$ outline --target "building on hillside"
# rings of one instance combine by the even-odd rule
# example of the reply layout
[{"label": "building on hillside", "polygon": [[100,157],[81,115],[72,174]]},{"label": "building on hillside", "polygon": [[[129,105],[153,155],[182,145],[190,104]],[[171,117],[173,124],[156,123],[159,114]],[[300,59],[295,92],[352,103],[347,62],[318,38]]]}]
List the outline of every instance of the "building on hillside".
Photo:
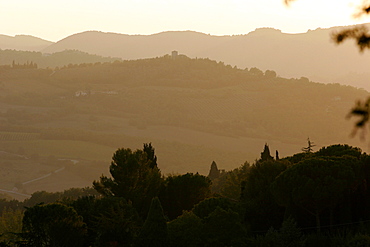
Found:
[{"label": "building on hillside", "polygon": [[175,60],[178,56],[178,51],[174,51],[176,50],[172,51],[171,55],[173,60]]}]

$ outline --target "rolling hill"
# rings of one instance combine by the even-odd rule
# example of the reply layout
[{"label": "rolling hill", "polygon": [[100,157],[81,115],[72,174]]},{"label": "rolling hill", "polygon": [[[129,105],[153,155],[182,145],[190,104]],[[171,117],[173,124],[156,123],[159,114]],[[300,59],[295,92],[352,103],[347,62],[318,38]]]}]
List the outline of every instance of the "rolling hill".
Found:
[{"label": "rolling hill", "polygon": [[[278,149],[281,158],[296,153],[306,146],[308,137],[317,145],[317,149],[323,146],[339,143],[367,147],[356,138],[349,138],[353,123],[344,119],[356,99],[363,99],[368,95],[367,91],[337,84],[326,84],[311,82],[307,78],[289,79],[277,76],[271,71],[263,72],[255,68],[243,70],[208,59],[192,59],[183,55],[172,57],[168,55],[157,58],[66,66],[58,69],[20,69],[0,66],[0,150],[9,154],[0,161],[0,166],[8,172],[7,179],[0,185],[0,189],[12,189],[15,185],[45,175],[62,168],[58,163],[49,160],[79,160],[77,164],[69,164],[68,168],[51,177],[22,188],[26,192],[45,189],[45,180],[51,183],[53,176],[59,180],[49,187],[54,190],[66,189],[79,176],[79,184],[89,185],[103,173],[107,174],[111,155],[118,148],[141,148],[143,143],[152,142],[157,154],[159,167],[163,173],[199,172],[206,175],[213,160],[217,162],[219,168],[229,170],[237,167],[246,161],[252,162],[259,157],[265,143],[269,143],[273,156]],[[22,166],[33,166],[32,173],[22,171]],[[20,160],[19,155],[31,158]],[[79,174],[70,177],[70,172]],[[66,179],[62,184],[59,179]]]},{"label": "rolling hill", "polygon": [[[192,58],[207,58],[242,68],[249,68],[256,67],[262,70],[274,70],[281,76],[286,78],[307,77],[314,81],[326,83],[340,83],[370,90],[368,66],[370,59],[368,52],[360,53],[353,43],[347,42],[337,47],[330,39],[331,35],[345,27],[331,27],[333,28],[310,30],[305,33],[293,34],[283,33],[279,30],[268,28],[260,28],[245,35],[225,36],[215,36],[192,31],[170,31],[149,35],[132,35],[94,31],[90,31],[74,34],[54,43],[30,36],[21,35],[13,37],[0,34],[0,49],[4,50],[9,49],[36,51],[48,56],[66,51],[79,51],[96,56],[126,60],[141,59],[162,56],[169,53],[173,50]],[[64,66],[70,63],[89,63],[92,59],[64,61],[38,58],[40,67],[44,68],[49,67]],[[1,59],[0,64],[9,64],[8,60],[14,60],[22,62],[30,58],[29,54],[20,57],[18,53],[5,59]],[[99,62],[95,56],[94,62]],[[0,54],[0,58],[4,57],[4,54]]]},{"label": "rolling hill", "polygon": [[40,51],[46,48],[52,44],[53,44],[53,42],[47,41],[33,36],[27,35],[18,35],[14,36],[0,35],[0,49],[4,49],[2,50],[9,49],[13,50],[30,51]]},{"label": "rolling hill", "polygon": [[192,58],[207,58],[242,68],[258,67],[262,70],[275,70],[280,76],[288,78],[305,76],[315,81],[330,83],[337,83],[370,89],[367,82],[370,57],[367,53],[360,54],[356,46],[350,42],[338,46],[330,41],[331,34],[344,27],[332,27],[334,28],[311,30],[305,33],[295,34],[289,34],[270,28],[261,28],[244,35],[230,36],[214,36],[191,31],[176,31],[166,32],[150,35],[130,35],[92,31],[75,34],[68,37],[45,48],[42,52],[51,53],[58,52],[68,49],[74,49],[102,56],[108,56],[119,57],[125,60],[138,59],[162,56],[174,50]]}]

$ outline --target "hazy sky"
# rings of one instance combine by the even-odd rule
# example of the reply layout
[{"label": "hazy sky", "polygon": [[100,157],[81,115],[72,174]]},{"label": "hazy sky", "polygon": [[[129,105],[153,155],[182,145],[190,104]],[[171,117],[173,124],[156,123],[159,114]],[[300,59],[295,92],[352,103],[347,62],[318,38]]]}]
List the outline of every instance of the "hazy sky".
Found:
[{"label": "hazy sky", "polygon": [[350,0],[299,0],[291,4],[289,8],[284,5],[282,0],[152,0],[19,0],[0,0],[0,34],[10,35],[23,34],[33,35],[51,41],[57,41],[72,34],[89,30],[130,34],[151,34],[164,31],[191,30],[216,35],[246,34],[259,27],[273,27],[289,33],[305,32],[309,29],[323,28],[365,22],[370,22],[370,19],[355,20],[351,17],[360,1]]}]

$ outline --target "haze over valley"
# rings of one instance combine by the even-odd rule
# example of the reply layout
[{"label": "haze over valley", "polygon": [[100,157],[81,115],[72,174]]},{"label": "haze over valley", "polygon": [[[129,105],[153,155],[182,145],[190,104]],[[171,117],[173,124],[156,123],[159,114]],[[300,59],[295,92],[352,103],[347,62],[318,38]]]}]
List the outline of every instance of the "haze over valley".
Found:
[{"label": "haze over valley", "polygon": [[[94,32],[77,34],[43,48],[39,51],[28,51],[20,46],[15,50],[4,49],[0,51],[0,119],[1,179],[0,188],[11,190],[16,186],[25,195],[40,190],[60,191],[67,188],[89,186],[98,175],[109,173],[107,169],[113,152],[119,147],[140,148],[143,143],[151,142],[157,152],[159,169],[165,174],[195,172],[206,175],[212,161],[216,161],[220,168],[227,170],[234,169],[247,161],[252,162],[258,158],[266,142],[274,154],[277,149],[281,158],[300,151],[307,143],[307,138],[313,140],[318,148],[335,143],[343,143],[368,148],[358,139],[349,137],[354,122],[344,119],[356,99],[363,99],[369,93],[365,90],[338,84],[325,84],[313,81],[306,77],[285,78],[272,69],[263,70],[255,66],[241,68],[208,58],[196,57],[195,54],[207,54],[232,59],[250,64],[254,61],[269,61],[263,66],[269,66],[272,61],[279,61],[272,52],[267,60],[259,58],[263,51],[267,57],[269,49],[258,48],[261,54],[231,56],[231,48],[238,50],[237,42],[253,42],[245,48],[246,53],[253,50],[251,46],[256,40],[278,40],[285,37],[279,44],[290,44],[289,39],[301,37],[301,44],[314,41],[304,38],[311,33],[294,36],[286,36],[278,31],[269,29],[260,29],[246,36],[228,37],[215,37],[193,32],[170,32],[149,36],[132,36]],[[83,47],[77,41],[87,35],[103,40],[91,42],[94,46],[85,45],[85,51],[69,50]],[[171,51],[178,46],[192,56]],[[137,44],[147,49],[134,49],[127,44],[132,42]],[[32,43],[38,48],[44,41]],[[230,46],[230,50],[219,48]],[[287,59],[285,64],[293,63]],[[118,45],[126,40],[125,45]]]}]

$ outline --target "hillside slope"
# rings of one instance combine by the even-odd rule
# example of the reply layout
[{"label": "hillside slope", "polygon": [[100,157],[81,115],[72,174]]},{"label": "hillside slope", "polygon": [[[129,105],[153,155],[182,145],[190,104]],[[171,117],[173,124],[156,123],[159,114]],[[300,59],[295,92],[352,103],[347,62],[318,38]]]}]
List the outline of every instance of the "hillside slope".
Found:
[{"label": "hillside slope", "polygon": [[[81,167],[77,165],[68,170],[88,175],[84,181],[90,186],[95,173],[96,180],[102,173],[107,173],[110,156],[118,147],[141,148],[143,143],[152,142],[157,154],[159,167],[163,173],[199,172],[206,175],[213,160],[217,162],[219,168],[229,170],[237,167],[245,161],[252,162],[259,157],[265,143],[269,144],[273,156],[277,149],[281,158],[296,153],[306,146],[308,137],[316,144],[316,148],[338,143],[345,143],[356,146],[367,145],[349,137],[353,123],[344,119],[356,99],[362,99],[369,95],[367,91],[337,84],[328,85],[311,82],[306,78],[288,79],[276,76],[272,71],[264,72],[257,69],[242,70],[207,59],[191,59],[185,56],[179,56],[174,59],[168,55],[158,58],[129,61],[69,66],[57,70],[45,69],[24,69],[0,68],[0,151],[33,157],[32,164],[38,164],[38,159],[75,159],[87,164],[93,164],[94,170],[83,172],[89,165]],[[1,165],[20,182],[30,180],[25,173],[19,172],[19,162],[26,166],[28,161],[13,161],[2,158]],[[51,172],[44,167],[35,165],[35,177]],[[10,187],[12,179],[9,174],[6,185]],[[18,165],[15,171],[10,164]],[[32,189],[39,189],[34,183]],[[54,170],[62,168],[55,165]],[[64,176],[62,171],[57,177]]]},{"label": "hillside slope", "polygon": [[136,59],[162,56],[175,50],[192,58],[200,57],[220,61],[243,68],[257,67],[263,70],[270,69],[275,70],[280,76],[289,78],[305,76],[317,81],[334,83],[338,82],[349,85],[370,89],[367,82],[368,74],[368,65],[370,61],[370,56],[359,53],[357,47],[351,41],[337,47],[330,39],[331,34],[343,27],[334,27],[329,29],[323,29],[311,30],[306,33],[296,34],[287,34],[275,29],[267,28],[258,29],[245,35],[231,36],[215,36],[189,31],[178,31],[166,32],[150,35],[130,35],[90,31],[72,35],[44,49],[43,52],[52,53],[62,51],[66,49],[74,49],[103,56],[115,56],[125,59]]}]

